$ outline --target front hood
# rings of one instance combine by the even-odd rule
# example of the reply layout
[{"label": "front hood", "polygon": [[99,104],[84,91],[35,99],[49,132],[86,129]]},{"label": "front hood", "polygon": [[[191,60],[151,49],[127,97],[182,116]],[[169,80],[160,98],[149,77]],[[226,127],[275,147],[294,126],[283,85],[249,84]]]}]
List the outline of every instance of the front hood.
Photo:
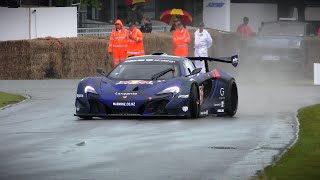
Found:
[{"label": "front hood", "polygon": [[281,49],[284,48],[286,49],[291,48],[300,48],[303,39],[302,37],[294,36],[256,36],[258,37],[254,37],[248,40],[248,47],[263,48]]},{"label": "front hood", "polygon": [[160,80],[156,81],[134,80],[129,80],[117,81],[111,80],[105,77],[101,82],[101,100],[107,104],[112,105],[113,102],[135,102],[137,106],[139,104],[143,104],[147,100],[154,97],[157,93],[169,87],[176,86],[181,87],[181,82],[174,80]]}]

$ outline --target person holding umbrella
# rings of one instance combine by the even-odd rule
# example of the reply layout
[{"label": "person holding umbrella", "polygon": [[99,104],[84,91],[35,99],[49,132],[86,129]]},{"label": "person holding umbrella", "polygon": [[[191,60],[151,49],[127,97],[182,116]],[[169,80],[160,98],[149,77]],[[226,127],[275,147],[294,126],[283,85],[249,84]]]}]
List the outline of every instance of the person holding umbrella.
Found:
[{"label": "person holding umbrella", "polygon": [[[194,56],[197,57],[208,57],[208,47],[209,49],[212,45],[212,40],[211,36],[204,28],[204,24],[202,21],[199,25],[199,29],[195,32],[195,38],[194,49],[195,47]],[[195,61],[195,66],[198,68],[202,68],[202,70],[201,72],[205,73],[205,66],[204,61]]]},{"label": "person holding umbrella", "polygon": [[174,23],[175,21],[176,28],[173,34],[173,43],[174,55],[177,56],[183,56],[187,57],[188,55],[188,46],[191,40],[190,37],[189,31],[185,28],[183,26],[180,20],[179,19],[175,19]]}]

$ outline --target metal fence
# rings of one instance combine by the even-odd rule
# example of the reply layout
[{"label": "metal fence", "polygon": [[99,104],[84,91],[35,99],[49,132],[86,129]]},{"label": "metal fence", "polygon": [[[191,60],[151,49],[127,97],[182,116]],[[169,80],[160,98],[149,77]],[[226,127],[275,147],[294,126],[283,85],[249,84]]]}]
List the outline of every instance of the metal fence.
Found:
[{"label": "metal fence", "polygon": [[[109,35],[112,31],[113,27],[105,27],[101,28],[78,28],[78,37],[89,36],[104,36]],[[165,26],[152,26],[152,31],[155,32],[167,32],[167,27]],[[126,29],[128,28],[126,27],[125,27]]]}]

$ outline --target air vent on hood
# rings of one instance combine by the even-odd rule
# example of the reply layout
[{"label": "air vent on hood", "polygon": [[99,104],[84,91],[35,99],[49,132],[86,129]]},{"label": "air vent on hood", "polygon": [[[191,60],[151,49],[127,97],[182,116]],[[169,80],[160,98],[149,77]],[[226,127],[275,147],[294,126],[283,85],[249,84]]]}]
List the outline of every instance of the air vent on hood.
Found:
[{"label": "air vent on hood", "polygon": [[132,90],[134,91],[138,91],[139,90],[139,86],[137,86]]}]

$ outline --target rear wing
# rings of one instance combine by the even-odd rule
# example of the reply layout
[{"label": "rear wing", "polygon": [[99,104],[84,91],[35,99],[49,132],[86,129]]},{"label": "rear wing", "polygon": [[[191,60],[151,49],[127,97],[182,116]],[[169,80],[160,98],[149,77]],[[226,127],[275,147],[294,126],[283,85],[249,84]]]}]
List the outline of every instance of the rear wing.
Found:
[{"label": "rear wing", "polygon": [[233,55],[235,56],[227,57],[216,58],[208,57],[185,57],[187,58],[194,61],[195,60],[204,61],[205,63],[206,72],[210,71],[209,70],[208,63],[208,61],[221,62],[226,63],[230,63],[235,67],[237,67],[238,63],[238,55]]}]

